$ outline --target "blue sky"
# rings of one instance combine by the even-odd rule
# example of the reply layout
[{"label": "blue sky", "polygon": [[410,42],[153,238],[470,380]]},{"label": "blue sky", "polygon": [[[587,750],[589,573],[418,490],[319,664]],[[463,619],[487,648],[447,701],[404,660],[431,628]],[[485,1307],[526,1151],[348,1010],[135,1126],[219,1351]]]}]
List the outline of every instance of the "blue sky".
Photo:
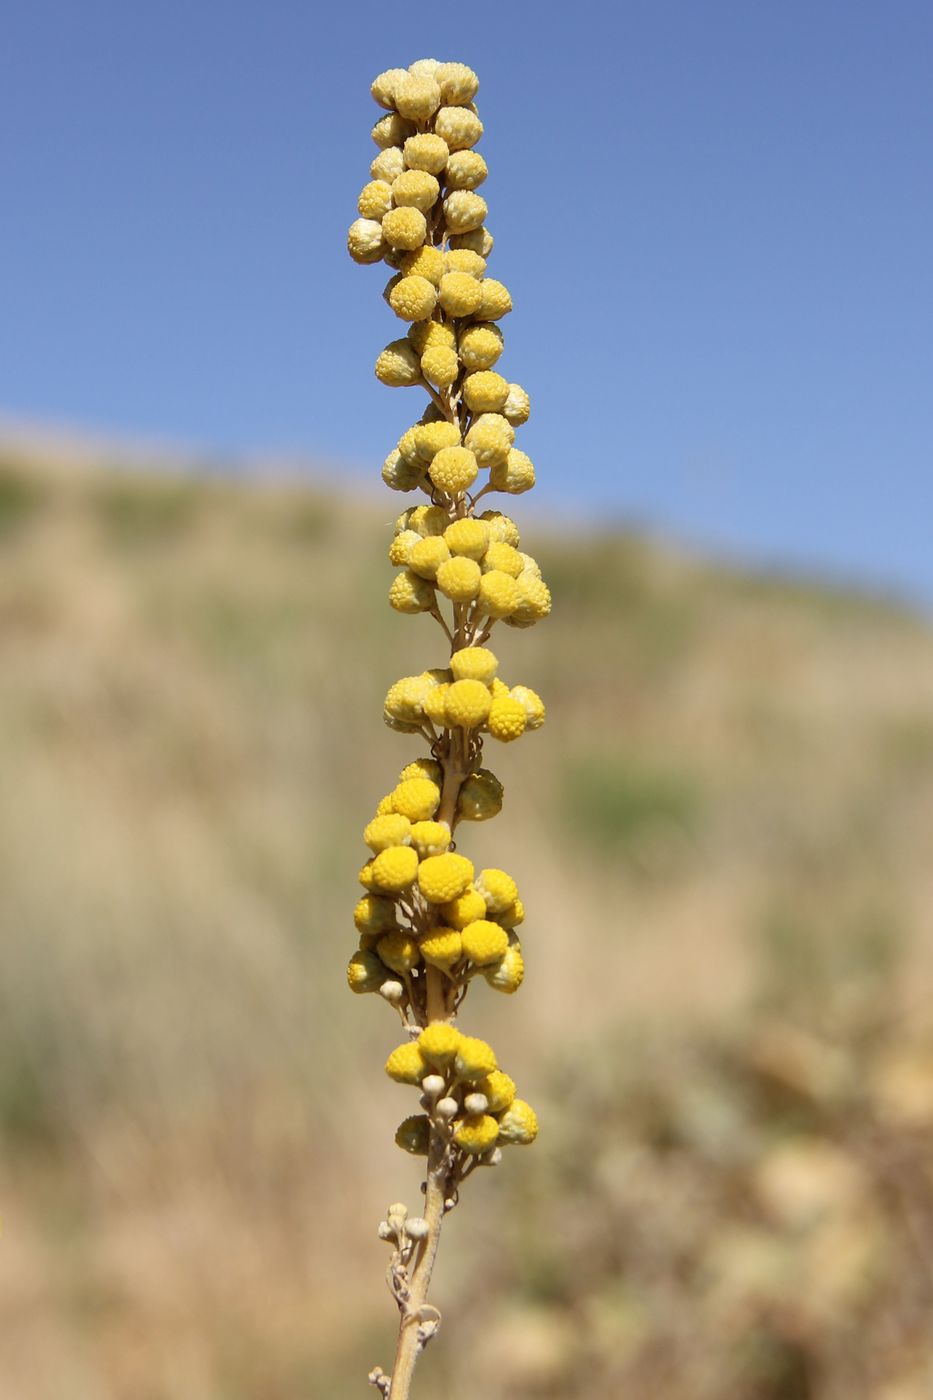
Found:
[{"label": "blue sky", "polygon": [[381,299],[384,271],[352,265],[343,244],[372,155],[370,77],[425,55],[465,59],[480,72],[490,225],[497,240],[490,267],[514,292],[501,368],[531,390],[535,413],[520,438],[538,464],[541,506],[646,523],[689,540],[761,561],[805,565],[933,598],[933,10],[927,0],[604,4],[392,5],[236,0],[136,5],[107,0],[6,0],[0,66],[0,410],[15,417],[175,440],[216,454],[297,453],[375,475],[393,441],[421,410],[414,391],[386,391],[371,375],[376,352],[400,329]]}]

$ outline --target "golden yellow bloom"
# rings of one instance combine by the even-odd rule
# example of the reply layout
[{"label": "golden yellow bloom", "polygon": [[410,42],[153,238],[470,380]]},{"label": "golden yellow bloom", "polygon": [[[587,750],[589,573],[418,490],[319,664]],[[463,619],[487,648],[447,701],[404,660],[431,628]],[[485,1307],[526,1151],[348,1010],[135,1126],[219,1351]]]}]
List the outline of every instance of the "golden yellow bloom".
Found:
[{"label": "golden yellow bloom", "polygon": [[392,198],[397,207],[414,207],[426,215],[432,208],[438,197],[440,190],[439,184],[435,176],[424,171],[406,170],[395,179],[391,187]]},{"label": "golden yellow bloom", "polygon": [[[495,371],[475,371],[468,374],[464,380],[463,389],[463,399],[473,413],[498,413],[504,404],[508,394],[508,382]],[[485,284],[477,284],[481,287]]]},{"label": "golden yellow bloom", "polygon": [[426,777],[410,777],[400,781],[392,793],[391,798],[394,811],[407,816],[412,823],[433,818],[440,801],[441,791],[437,783]]},{"label": "golden yellow bloom", "polygon": [[476,821],[487,820],[497,815],[501,809],[503,800],[503,786],[489,769],[479,769],[465,780],[460,790],[457,805],[457,815],[460,819]]},{"label": "golden yellow bloom", "polygon": [[407,251],[419,248],[424,242],[428,231],[424,214],[417,208],[407,206],[390,210],[383,218],[381,226],[383,237],[390,247]]},{"label": "golden yellow bloom", "polygon": [[397,1047],[389,1056],[385,1064],[385,1071],[390,1078],[399,1083],[418,1085],[429,1071],[429,1067],[416,1043],[408,1042]]},{"label": "golden yellow bloom", "polygon": [[[488,920],[477,920],[467,925],[462,931],[462,942],[463,954],[477,966],[485,966],[497,962],[502,958],[508,947],[508,934],[497,924]],[[392,938],[391,934],[384,937]]]},{"label": "golden yellow bloom", "polygon": [[497,321],[512,310],[512,303],[510,294],[504,284],[495,279],[485,278],[481,285],[482,296],[478,312],[478,318],[486,321]]},{"label": "golden yellow bloom", "polygon": [[520,542],[519,531],[513,520],[499,511],[493,510],[484,511],[481,518],[487,525],[489,532],[490,540],[507,543],[518,549]]},{"label": "golden yellow bloom", "polygon": [[449,231],[454,234],[464,233],[483,226],[488,210],[485,200],[474,192],[467,190],[457,190],[451,192],[444,201],[444,210],[445,220]]},{"label": "golden yellow bloom", "polygon": [[[379,261],[382,257],[386,247],[383,235],[381,221],[367,218],[359,218],[350,225],[347,238],[347,245],[350,255],[356,263],[367,264]],[[481,296],[477,295],[476,303],[478,306]]]},{"label": "golden yellow bloom", "polygon": [[441,906],[439,913],[446,923],[456,930],[462,931],[468,924],[485,916],[486,912],[485,901],[471,885],[463,893]]},{"label": "golden yellow bloom", "polygon": [[430,1136],[430,1122],[425,1114],[408,1116],[399,1126],[395,1135],[395,1142],[399,1147],[413,1155],[427,1156],[429,1148]]},{"label": "golden yellow bloom", "polygon": [[518,579],[519,599],[513,615],[513,619],[521,623],[531,624],[549,615],[551,608],[551,594],[542,579],[524,570]]},{"label": "golden yellow bloom", "polygon": [[456,681],[470,680],[481,683],[487,688],[497,673],[498,662],[496,656],[487,648],[480,646],[471,646],[454,652],[450,660],[450,669]]},{"label": "golden yellow bloom", "polygon": [[433,78],[426,76],[418,76],[407,73],[405,77],[398,79],[394,86],[394,104],[400,114],[411,121],[421,123],[427,121],[437,109],[441,100],[440,90]]},{"label": "golden yellow bloom", "polygon": [[392,206],[392,189],[389,183],[379,180],[373,180],[364,187],[360,194],[358,201],[358,211],[363,219],[381,223],[382,219]]},{"label": "golden yellow bloom", "polygon": [[460,371],[460,364],[455,351],[442,346],[436,346],[427,348],[421,359],[421,367],[424,378],[436,387],[449,387],[456,382]]},{"label": "golden yellow bloom", "polygon": [[517,582],[509,575],[499,570],[494,569],[482,575],[479,588],[479,605],[482,612],[494,620],[508,616],[518,604],[519,598]]},{"label": "golden yellow bloom", "polygon": [[523,705],[509,696],[493,699],[487,722],[489,733],[496,739],[502,742],[511,742],[523,734],[527,725],[527,718]]},{"label": "golden yellow bloom", "polygon": [[448,547],[442,536],[429,536],[422,539],[411,550],[408,562],[409,569],[425,579],[435,579],[439,566],[451,558]]},{"label": "golden yellow bloom", "polygon": [[446,727],[446,694],[449,688],[449,683],[441,683],[435,687],[425,699],[424,712],[431,724],[438,728]]},{"label": "golden yellow bloom", "polygon": [[[438,452],[445,447],[458,446],[461,440],[458,426],[445,420],[437,420],[416,425],[412,431],[415,445],[420,461],[426,465],[430,463]],[[445,520],[449,518],[444,511]]]},{"label": "golden yellow bloom", "polygon": [[489,256],[494,245],[494,239],[488,228],[484,227],[449,236],[449,246],[454,249],[468,249],[477,253],[485,259]]},{"label": "golden yellow bloom", "polygon": [[452,105],[464,105],[472,101],[479,89],[479,79],[476,73],[466,65],[458,62],[447,62],[439,65],[433,74],[439,87],[441,102]]},{"label": "golden yellow bloom", "polygon": [[397,575],[390,587],[389,596],[390,605],[397,611],[409,614],[430,610],[434,606],[435,600],[434,591],[429,582],[406,569]]},{"label": "golden yellow bloom", "polygon": [[363,834],[364,841],[374,854],[394,846],[412,844],[412,827],[408,817],[394,813],[376,817],[367,824]]},{"label": "golden yellow bloom", "polygon": [[454,1142],[464,1151],[473,1154],[484,1152],[495,1145],[499,1134],[499,1124],[495,1118],[487,1114],[468,1115],[457,1121],[453,1135]]},{"label": "golden yellow bloom", "polygon": [[360,994],[376,992],[386,979],[387,971],[385,966],[374,952],[360,949],[352,955],[347,968],[347,979],[350,989],[354,992]]},{"label": "golden yellow bloom", "polygon": [[447,823],[427,820],[418,822],[411,826],[409,832],[410,842],[422,860],[430,856],[443,854],[448,849],[451,839],[451,833]]},{"label": "golden yellow bloom", "polygon": [[412,325],[409,329],[408,338],[418,355],[422,355],[428,348],[439,347],[456,349],[456,338],[452,327],[442,322],[431,320]]},{"label": "golden yellow bloom", "polygon": [[482,578],[480,566],[474,559],[458,556],[451,559],[439,567],[436,581],[439,589],[448,599],[460,602],[470,601],[479,595]]},{"label": "golden yellow bloom", "polygon": [[410,491],[416,488],[422,481],[425,473],[424,465],[420,462],[412,464],[404,460],[401,454],[396,450],[385,459],[381,475],[384,483],[391,489],[402,491]]},{"label": "golden yellow bloom", "polygon": [[465,490],[473,483],[478,473],[478,468],[475,456],[468,448],[459,446],[444,447],[434,456],[428,469],[429,476],[437,488],[451,495],[455,495]]},{"label": "golden yellow bloom", "polygon": [[494,916],[499,923],[507,929],[512,929],[524,922],[525,912],[523,902],[519,897],[512,904]]},{"label": "golden yellow bloom", "polygon": [[472,148],[480,139],[483,133],[483,125],[478,116],[464,107],[456,106],[444,106],[438,110],[435,120],[435,131],[446,143],[451,152]]},{"label": "golden yellow bloom", "polygon": [[451,249],[444,255],[444,267],[446,272],[464,272],[479,280],[484,276],[486,267],[486,260],[477,253],[467,249]]},{"label": "golden yellow bloom", "polygon": [[420,382],[421,376],[420,359],[408,339],[398,339],[387,345],[377,358],[375,366],[376,377],[388,387],[406,387]]},{"label": "golden yellow bloom", "polygon": [[420,959],[418,943],[408,932],[396,930],[383,935],[378,941],[377,950],[380,960],[388,967],[398,973],[407,972],[417,965]]},{"label": "golden yellow bloom", "polygon": [[422,536],[435,535],[443,535],[449,521],[449,515],[444,508],[436,506],[420,506],[414,508],[409,523],[411,528],[418,531]]},{"label": "golden yellow bloom", "polygon": [[441,855],[429,857],[419,864],[417,871],[419,889],[426,900],[433,904],[446,904],[464,892],[473,880],[473,866],[470,860],[459,854],[448,852]]},{"label": "golden yellow bloom", "polygon": [[446,162],[445,182],[449,190],[466,189],[474,189],[484,182],[488,174],[486,161],[481,154],[472,150],[461,150],[450,154]]},{"label": "golden yellow bloom", "polygon": [[500,357],[504,346],[504,337],[498,326],[486,321],[467,325],[461,329],[457,342],[459,355],[467,370],[483,370],[492,368]]},{"label": "golden yellow bloom", "polygon": [[375,888],[384,893],[399,893],[410,887],[418,871],[419,865],[417,853],[409,846],[399,846],[382,850],[372,862],[372,877]]},{"label": "golden yellow bloom", "polygon": [[405,168],[402,149],[398,147],[390,147],[379,152],[370,165],[370,174],[372,179],[384,181],[390,185],[397,176]]},{"label": "golden yellow bloom", "polygon": [[444,312],[455,318],[469,316],[478,310],[483,301],[485,283],[464,272],[445,272],[440,281],[438,293],[438,300]]},{"label": "golden yellow bloom", "polygon": [[462,1036],[454,1062],[454,1071],[458,1078],[467,1082],[473,1082],[483,1079],[498,1068],[495,1054],[491,1046],[479,1038]]},{"label": "golden yellow bloom", "polygon": [[461,1033],[452,1025],[446,1022],[435,1021],[422,1031],[416,1044],[423,1059],[434,1068],[445,1069],[453,1062],[463,1040]]},{"label": "golden yellow bloom", "polygon": [[430,317],[433,313],[437,297],[436,288],[428,279],[419,275],[401,276],[392,288],[389,295],[389,303],[396,315],[401,319],[411,322],[421,321]]},{"label": "golden yellow bloom", "polygon": [[397,83],[408,76],[407,70],[403,68],[394,68],[381,73],[374,79],[371,88],[371,93],[375,101],[381,106],[391,110],[395,104],[395,88]]},{"label": "golden yellow bloom", "polygon": [[514,879],[503,870],[496,868],[484,868],[474,883],[476,888],[483,898],[487,909],[492,914],[498,913],[513,904],[518,897],[518,888]]},{"label": "golden yellow bloom", "polygon": [[431,928],[420,941],[420,951],[425,962],[446,971],[455,965],[462,956],[461,934],[456,930],[442,926]]},{"label": "golden yellow bloom", "polygon": [[371,894],[361,897],[354,910],[354,923],[358,931],[365,934],[380,934],[388,931],[396,925],[395,905],[392,900]]},{"label": "golden yellow bloom", "polygon": [[483,1093],[487,1100],[489,1112],[493,1114],[499,1114],[505,1111],[515,1099],[516,1093],[516,1086],[513,1080],[507,1074],[500,1070],[496,1070],[487,1076],[477,1087],[479,1092]]},{"label": "golden yellow bloom", "polygon": [[483,558],[488,546],[489,538],[488,528],[484,522],[471,517],[464,517],[453,522],[445,529],[444,538],[452,555],[459,555],[478,561]]},{"label": "golden yellow bloom", "polygon": [[527,1145],[534,1141],[538,1133],[538,1122],[535,1112],[527,1102],[516,1098],[499,1120],[498,1142],[503,1145]]},{"label": "golden yellow bloom", "polygon": [[413,778],[417,778],[430,780],[438,789],[438,799],[443,781],[443,770],[441,764],[436,760],[424,757],[420,757],[404,767],[399,775],[399,784]]},{"label": "golden yellow bloom", "polygon": [[520,576],[523,570],[523,564],[520,554],[513,546],[501,541],[493,541],[489,546],[483,561],[483,568],[486,573],[491,569],[498,569],[516,579]]},{"label": "golden yellow bloom", "polygon": [[474,454],[480,467],[490,468],[501,465],[507,461],[514,437],[514,430],[503,416],[495,413],[482,413],[475,419],[465,437],[465,444]]},{"label": "golden yellow bloom", "polygon": [[494,467],[491,471],[490,482],[494,489],[514,494],[521,494],[535,485],[535,473],[532,461],[525,453],[512,447],[505,464]]},{"label": "golden yellow bloom", "polygon": [[520,426],[527,422],[530,415],[530,400],[529,396],[522,386],[516,383],[510,383],[508,397],[502,413],[513,426]]},{"label": "golden yellow bloom", "polygon": [[381,149],[386,149],[401,146],[404,141],[413,131],[411,123],[407,121],[396,113],[391,113],[378,121],[372,128],[371,135],[374,142]]},{"label": "golden yellow bloom", "polygon": [[461,679],[450,685],[445,695],[445,713],[448,726],[469,729],[477,728],[485,722],[489,714],[492,701],[488,685],[474,679]]},{"label": "golden yellow bloom", "polygon": [[390,563],[396,567],[401,567],[406,565],[411,548],[422,538],[416,531],[405,529],[394,537],[390,545],[388,556]]},{"label": "golden yellow bloom", "polygon": [[406,138],[403,149],[404,162],[407,169],[423,171],[435,176],[439,175],[447,166],[450,153],[445,141],[439,136],[433,133],[422,133]]},{"label": "golden yellow bloom", "polygon": [[426,278],[436,289],[445,270],[445,258],[441,251],[429,244],[424,244],[419,248],[405,254],[402,259],[401,270],[407,275],[416,275]]}]

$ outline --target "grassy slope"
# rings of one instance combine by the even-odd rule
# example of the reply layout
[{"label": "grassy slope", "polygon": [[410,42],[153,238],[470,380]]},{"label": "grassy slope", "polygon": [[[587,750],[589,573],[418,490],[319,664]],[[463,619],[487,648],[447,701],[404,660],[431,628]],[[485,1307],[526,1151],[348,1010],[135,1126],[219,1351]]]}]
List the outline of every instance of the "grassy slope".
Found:
[{"label": "grassy slope", "polygon": [[[307,488],[62,470],[11,459],[0,464],[0,902],[5,954],[0,999],[0,1125],[7,1270],[0,1275],[0,1308],[16,1321],[0,1342],[0,1366],[27,1399],[148,1400],[350,1394],[361,1365],[388,1359],[388,1310],[369,1229],[390,1198],[412,1197],[413,1165],[386,1144],[411,1103],[378,1069],[395,1036],[389,1011],[342,991],[362,821],[418,746],[380,726],[381,698],[391,679],[441,660],[431,621],[396,618],[384,603],[394,502],[358,503]],[[817,1015],[908,967],[905,997],[921,1002],[929,988],[930,831],[933,812],[933,636],[905,611],[835,591],[724,570],[627,536],[557,538],[526,538],[557,599],[549,623],[499,640],[505,678],[539,688],[549,705],[549,725],[490,758],[507,787],[503,818],[469,834],[469,854],[512,870],[526,894],[528,982],[514,1001],[475,989],[466,1026],[490,1035],[531,1096],[546,1092],[552,1070],[621,1025],[711,1022],[757,998],[792,997]],[[439,1283],[450,1299],[470,1281],[470,1199]],[[494,1219],[502,1188],[486,1179],[473,1189]]]}]

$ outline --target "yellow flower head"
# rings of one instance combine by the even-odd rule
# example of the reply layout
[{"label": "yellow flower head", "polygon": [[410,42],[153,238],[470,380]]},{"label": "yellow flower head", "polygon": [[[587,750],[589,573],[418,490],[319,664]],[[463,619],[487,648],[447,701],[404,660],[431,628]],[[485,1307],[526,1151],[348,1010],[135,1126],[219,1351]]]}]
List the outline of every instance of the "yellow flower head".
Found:
[{"label": "yellow flower head", "polygon": [[400,453],[396,450],[387,457],[384,463],[381,475],[384,483],[392,490],[409,491],[414,489],[422,482],[425,472],[423,463],[410,464],[403,459]]},{"label": "yellow flower head", "polygon": [[[428,673],[418,676],[405,677],[394,683],[387,693],[384,703],[384,720],[393,728],[407,729],[411,732],[419,728],[424,714],[424,703],[429,692],[437,683]],[[419,546],[425,542],[418,539]]]},{"label": "yellow flower head", "polygon": [[481,519],[486,523],[490,533],[490,540],[507,543],[518,549],[520,542],[519,532],[513,520],[509,517],[496,510],[488,510],[482,514]]},{"label": "yellow flower head", "polygon": [[381,150],[400,146],[413,130],[411,123],[407,121],[396,113],[391,113],[378,121],[371,130],[372,139]]},{"label": "yellow flower head", "polygon": [[418,1038],[417,1045],[422,1058],[432,1067],[443,1070],[452,1064],[463,1039],[461,1033],[453,1026],[447,1022],[435,1021],[423,1030]]},{"label": "yellow flower head", "polygon": [[471,517],[465,517],[454,521],[445,529],[444,538],[452,555],[464,556],[477,561],[483,558],[490,540],[486,523]]},{"label": "yellow flower head", "polygon": [[482,226],[488,212],[485,200],[474,192],[469,190],[455,190],[450,193],[444,201],[444,214],[448,230],[453,234],[465,233]]},{"label": "yellow flower head", "polygon": [[438,296],[439,303],[446,314],[455,318],[469,316],[478,310],[483,300],[483,288],[485,283],[479,281],[468,273],[462,272],[445,272],[439,283]]},{"label": "yellow flower head", "polygon": [[465,107],[457,106],[443,106],[437,113],[435,120],[435,131],[445,142],[451,152],[473,148],[483,134],[483,125],[478,116]]},{"label": "yellow flower head", "polygon": [[446,923],[456,930],[461,931],[470,923],[485,916],[486,909],[484,900],[472,886],[458,896],[441,906],[439,913]]},{"label": "yellow flower head", "polygon": [[409,322],[421,321],[430,317],[434,310],[437,295],[435,287],[427,278],[417,275],[401,277],[392,288],[389,295],[389,303],[392,309],[399,318]]},{"label": "yellow flower head", "polygon": [[363,834],[364,840],[375,855],[394,846],[410,844],[412,828],[409,819],[399,814],[387,814],[382,816],[378,816],[368,823]]},{"label": "yellow flower head", "polygon": [[409,523],[411,528],[418,531],[422,536],[435,535],[443,535],[449,520],[449,516],[446,510],[441,507],[433,506],[418,506],[412,512]]},{"label": "yellow flower head", "polygon": [[469,729],[477,728],[484,723],[489,714],[492,701],[488,685],[476,679],[462,679],[453,683],[446,692],[445,701],[445,713],[448,726]]},{"label": "yellow flower head", "polygon": [[381,223],[382,219],[392,206],[392,187],[387,181],[373,180],[364,187],[360,194],[358,201],[358,211],[363,219]]},{"label": "yellow flower head", "polygon": [[410,551],[407,567],[413,572],[426,579],[435,580],[439,566],[450,558],[450,553],[443,536],[428,536],[421,539]]},{"label": "yellow flower head", "polygon": [[407,253],[402,258],[401,271],[406,275],[417,275],[426,279],[436,288],[445,269],[445,259],[440,250],[428,244]]},{"label": "yellow flower head", "polygon": [[522,704],[510,696],[493,699],[487,722],[489,733],[496,739],[502,742],[510,742],[520,737],[525,731],[527,724],[527,717]]},{"label": "yellow flower head", "polygon": [[420,863],[417,870],[419,888],[424,898],[433,904],[446,904],[464,892],[473,880],[473,866],[470,860],[459,854],[448,852],[441,855],[429,857]]},{"label": "yellow flower head", "polygon": [[433,856],[442,854],[448,850],[451,839],[450,829],[445,822],[429,821],[420,821],[410,826],[409,836],[410,842],[418,854],[420,860]]},{"label": "yellow flower head", "polygon": [[457,342],[459,355],[465,367],[470,371],[491,369],[501,356],[504,346],[504,337],[498,326],[489,322],[479,322],[464,326],[461,330]]},{"label": "yellow flower head", "polygon": [[442,728],[446,726],[446,694],[449,688],[449,683],[443,682],[434,688],[426,698],[424,705],[424,714],[434,727]]},{"label": "yellow flower head", "polygon": [[466,376],[463,386],[463,396],[465,402],[473,413],[498,413],[505,403],[508,393],[508,382],[495,371],[474,371]]},{"label": "yellow flower head", "polygon": [[532,461],[526,454],[518,449],[512,448],[505,464],[492,468],[490,476],[490,483],[493,489],[514,494],[520,494],[532,488],[535,483],[535,473]]},{"label": "yellow flower head", "polygon": [[450,249],[444,257],[444,267],[446,272],[464,272],[480,280],[484,275],[486,267],[486,260],[477,253],[468,249]]},{"label": "yellow flower head", "polygon": [[[495,279],[485,278],[481,285],[482,295],[477,318],[486,321],[497,321],[510,312],[512,308],[511,296],[504,284]],[[386,234],[387,241],[391,241]]]},{"label": "yellow flower head", "polygon": [[427,228],[425,217],[421,210],[411,206],[391,209],[383,218],[381,226],[383,237],[390,247],[405,251],[413,250],[421,246],[426,240]]},{"label": "yellow flower head", "polygon": [[479,605],[481,612],[493,619],[507,617],[519,603],[519,594],[516,580],[502,571],[494,569],[482,575],[479,590]]},{"label": "yellow flower head", "polygon": [[398,612],[412,614],[429,610],[435,606],[435,595],[430,583],[406,568],[394,579],[389,591],[389,603]]},{"label": "yellow flower head", "polygon": [[528,571],[523,571],[517,581],[519,592],[518,603],[513,616],[515,620],[522,624],[531,624],[549,615],[551,608],[551,597],[549,589],[542,579]]},{"label": "yellow flower head", "polygon": [[485,966],[500,961],[508,947],[508,934],[497,924],[488,920],[477,920],[467,925],[462,931],[462,942],[463,954],[477,966]]},{"label": "yellow flower head", "polygon": [[473,451],[480,466],[491,468],[506,463],[514,438],[514,430],[502,415],[493,413],[483,413],[475,419],[466,435],[465,445]]},{"label": "yellow flower head", "polygon": [[491,542],[483,561],[483,569],[487,572],[491,569],[498,569],[517,579],[523,571],[523,563],[520,553],[513,546],[501,541]]},{"label": "yellow flower head", "polygon": [[377,992],[387,976],[386,967],[374,952],[360,949],[351,957],[347,969],[347,979],[350,989],[354,992],[360,994]]},{"label": "yellow flower head", "polygon": [[435,759],[421,757],[406,765],[399,775],[399,784],[413,778],[429,779],[437,788],[439,795],[443,777],[443,770],[441,764]]},{"label": "yellow flower head", "polygon": [[521,898],[516,898],[513,904],[495,915],[496,921],[507,929],[512,929],[524,922],[525,914],[524,906]]},{"label": "yellow flower head", "polygon": [[484,976],[487,983],[494,989],[507,994],[513,994],[521,985],[524,978],[524,962],[520,949],[513,945],[508,948],[499,963],[485,969]]},{"label": "yellow flower head", "polygon": [[440,64],[433,74],[438,84],[442,103],[453,105],[466,105],[472,101],[479,89],[479,79],[476,73],[466,65],[458,62],[448,62]]},{"label": "yellow flower head", "polygon": [[534,1141],[538,1133],[538,1122],[535,1112],[527,1102],[516,1098],[499,1120],[498,1142],[503,1145],[527,1145]]},{"label": "yellow flower head", "polygon": [[395,930],[384,935],[378,940],[377,951],[380,959],[388,967],[398,973],[407,972],[417,965],[420,959],[417,941],[407,931]]},{"label": "yellow flower head", "polygon": [[497,657],[487,648],[476,645],[455,651],[450,659],[450,669],[456,681],[469,680],[481,682],[487,687],[496,675],[498,664]]},{"label": "yellow flower head", "polygon": [[492,914],[500,913],[514,903],[518,896],[518,888],[514,879],[503,870],[498,868],[484,868],[475,881],[475,887],[482,896],[487,910]]},{"label": "yellow flower head", "polygon": [[440,801],[440,787],[428,777],[411,777],[400,781],[392,793],[393,810],[408,817],[412,823],[433,818]]},{"label": "yellow flower head", "polygon": [[528,729],[533,730],[540,728],[543,724],[545,719],[545,706],[539,695],[528,687],[519,685],[512,688],[510,692],[513,698],[519,702],[525,710]]},{"label": "yellow flower head", "polygon": [[402,116],[414,122],[425,123],[437,109],[441,101],[440,87],[432,77],[406,74],[404,78],[399,78],[393,86],[394,105]]},{"label": "yellow flower head", "polygon": [[510,383],[509,388],[509,394],[502,412],[510,423],[516,426],[520,426],[527,422],[530,415],[530,397],[520,384]]},{"label": "yellow flower head", "polygon": [[480,153],[465,149],[450,154],[446,163],[445,182],[449,190],[467,189],[471,191],[484,182],[488,174],[487,163]]},{"label": "yellow flower head", "polygon": [[455,965],[462,956],[461,934],[457,930],[442,926],[431,928],[420,941],[420,951],[425,962],[446,971]]},{"label": "yellow flower head", "polygon": [[375,888],[383,893],[399,893],[409,888],[416,876],[419,864],[417,854],[409,845],[387,848],[376,855],[372,863],[372,878]]},{"label": "yellow flower head", "polygon": [[391,188],[392,198],[397,207],[415,207],[427,216],[439,196],[440,186],[435,176],[424,171],[414,170],[407,170],[395,178]]},{"label": "yellow flower head", "polygon": [[483,1079],[498,1068],[495,1053],[486,1042],[478,1038],[463,1036],[454,1061],[454,1071],[458,1078],[470,1083]]},{"label": "yellow flower head", "polygon": [[409,329],[408,338],[417,354],[422,356],[428,348],[445,348],[455,350],[456,344],[456,338],[453,329],[445,323],[433,320],[413,324]]},{"label": "yellow flower head", "polygon": [[398,147],[390,147],[379,152],[370,165],[370,174],[373,180],[381,180],[391,185],[392,181],[405,169],[402,149]]},{"label": "yellow flower head", "polygon": [[443,448],[434,456],[428,469],[429,476],[437,488],[451,495],[455,495],[467,489],[476,478],[478,471],[476,459],[473,453],[466,447],[452,446]]},{"label": "yellow flower head", "polygon": [[[348,230],[347,247],[351,257],[359,264],[371,264],[379,261],[383,256],[386,246],[380,221],[362,217],[353,222]],[[476,302],[477,306],[481,298],[477,294]]]},{"label": "yellow flower head", "polygon": [[499,1134],[499,1124],[495,1118],[487,1114],[468,1115],[457,1121],[453,1135],[454,1142],[465,1152],[475,1154],[483,1152],[494,1146]]},{"label": "yellow flower head", "polygon": [[448,598],[457,602],[466,602],[478,597],[482,580],[480,565],[472,558],[458,556],[451,559],[439,567],[436,580],[438,589]]},{"label": "yellow flower head", "polygon": [[420,358],[407,338],[391,341],[377,357],[375,368],[376,378],[389,387],[407,387],[419,382],[421,375]]},{"label": "yellow flower head", "polygon": [[394,68],[381,73],[373,80],[371,87],[371,93],[375,101],[381,106],[391,110],[395,105],[395,87],[398,82],[407,78],[408,74],[407,70],[403,68]]},{"label": "yellow flower head", "polygon": [[456,249],[469,249],[477,253],[484,258],[488,258],[494,245],[494,238],[486,226],[466,232],[449,236],[449,247]]},{"label": "yellow flower head", "polygon": [[457,814],[460,819],[476,821],[487,820],[497,815],[501,809],[503,800],[503,786],[489,769],[480,769],[468,777],[461,787],[457,804]]},{"label": "yellow flower head", "polygon": [[354,910],[354,921],[356,929],[362,934],[381,934],[394,928],[396,923],[395,905],[391,899],[369,894],[361,897]]},{"label": "yellow flower head", "polygon": [[487,1100],[489,1112],[493,1114],[499,1114],[505,1111],[515,1099],[516,1093],[516,1086],[513,1080],[501,1070],[491,1072],[477,1087],[479,1092],[483,1093]]},{"label": "yellow flower head", "polygon": [[405,140],[403,149],[404,163],[407,169],[426,172],[437,177],[447,166],[450,153],[445,141],[439,136],[433,133],[423,133],[410,136]]},{"label": "yellow flower head", "polygon": [[417,1044],[413,1042],[406,1042],[395,1049],[389,1056],[385,1064],[385,1073],[397,1083],[418,1085],[429,1072],[429,1067]]}]

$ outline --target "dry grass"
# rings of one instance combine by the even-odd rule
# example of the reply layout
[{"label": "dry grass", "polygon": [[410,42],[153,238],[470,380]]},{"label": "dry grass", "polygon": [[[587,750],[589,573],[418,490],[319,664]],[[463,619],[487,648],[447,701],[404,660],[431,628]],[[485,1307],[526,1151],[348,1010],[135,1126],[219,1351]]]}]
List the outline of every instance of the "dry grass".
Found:
[{"label": "dry grass", "polygon": [[[433,628],[393,616],[385,604],[393,503],[356,502],[306,487],[80,470],[10,457],[0,462],[0,901],[5,953],[0,999],[0,1132],[3,1136],[0,1366],[6,1393],[33,1400],[314,1400],[361,1393],[366,1366],[388,1358],[391,1321],[373,1227],[389,1198],[412,1198],[412,1164],[390,1144],[409,1103],[379,1072],[395,1034],[390,1013],[343,990],[360,823],[414,749],[377,722],[389,681],[437,660]],[[527,897],[529,979],[514,1001],[476,991],[467,1026],[488,1031],[530,1096],[550,1103],[542,1145],[474,1185],[444,1251],[436,1290],[450,1317],[421,1382],[456,1400],[470,1393],[455,1363],[462,1341],[496,1337],[489,1355],[532,1357],[511,1383],[510,1398],[616,1394],[617,1373],[601,1371],[603,1389],[569,1389],[562,1345],[585,1301],[608,1339],[630,1335],[629,1261],[529,1300],[525,1275],[555,1209],[587,1217],[592,1184],[554,1162],[581,1114],[567,1065],[589,1079],[594,1048],[649,1027],[664,1067],[674,1044],[756,1004],[780,1008],[847,1046],[854,1007],[924,1005],[933,976],[929,930],[933,767],[933,638],[923,622],[891,604],[712,568],[632,537],[529,538],[558,599],[548,626],[506,636],[500,648],[506,679],[531,683],[549,702],[550,726],[492,759],[507,788],[504,818],[476,832],[470,853],[513,869]],[[647,1290],[653,1309],[627,1394],[701,1400],[649,1360],[664,1340],[659,1292]],[[613,1151],[634,1153],[642,1127],[621,1072],[596,1075]],[[812,1371],[781,1389],[711,1389],[720,1396],[836,1397]],[[481,1295],[475,1286],[501,1228],[508,1243]],[[729,1108],[736,1090],[728,1076],[709,1091]]]}]

